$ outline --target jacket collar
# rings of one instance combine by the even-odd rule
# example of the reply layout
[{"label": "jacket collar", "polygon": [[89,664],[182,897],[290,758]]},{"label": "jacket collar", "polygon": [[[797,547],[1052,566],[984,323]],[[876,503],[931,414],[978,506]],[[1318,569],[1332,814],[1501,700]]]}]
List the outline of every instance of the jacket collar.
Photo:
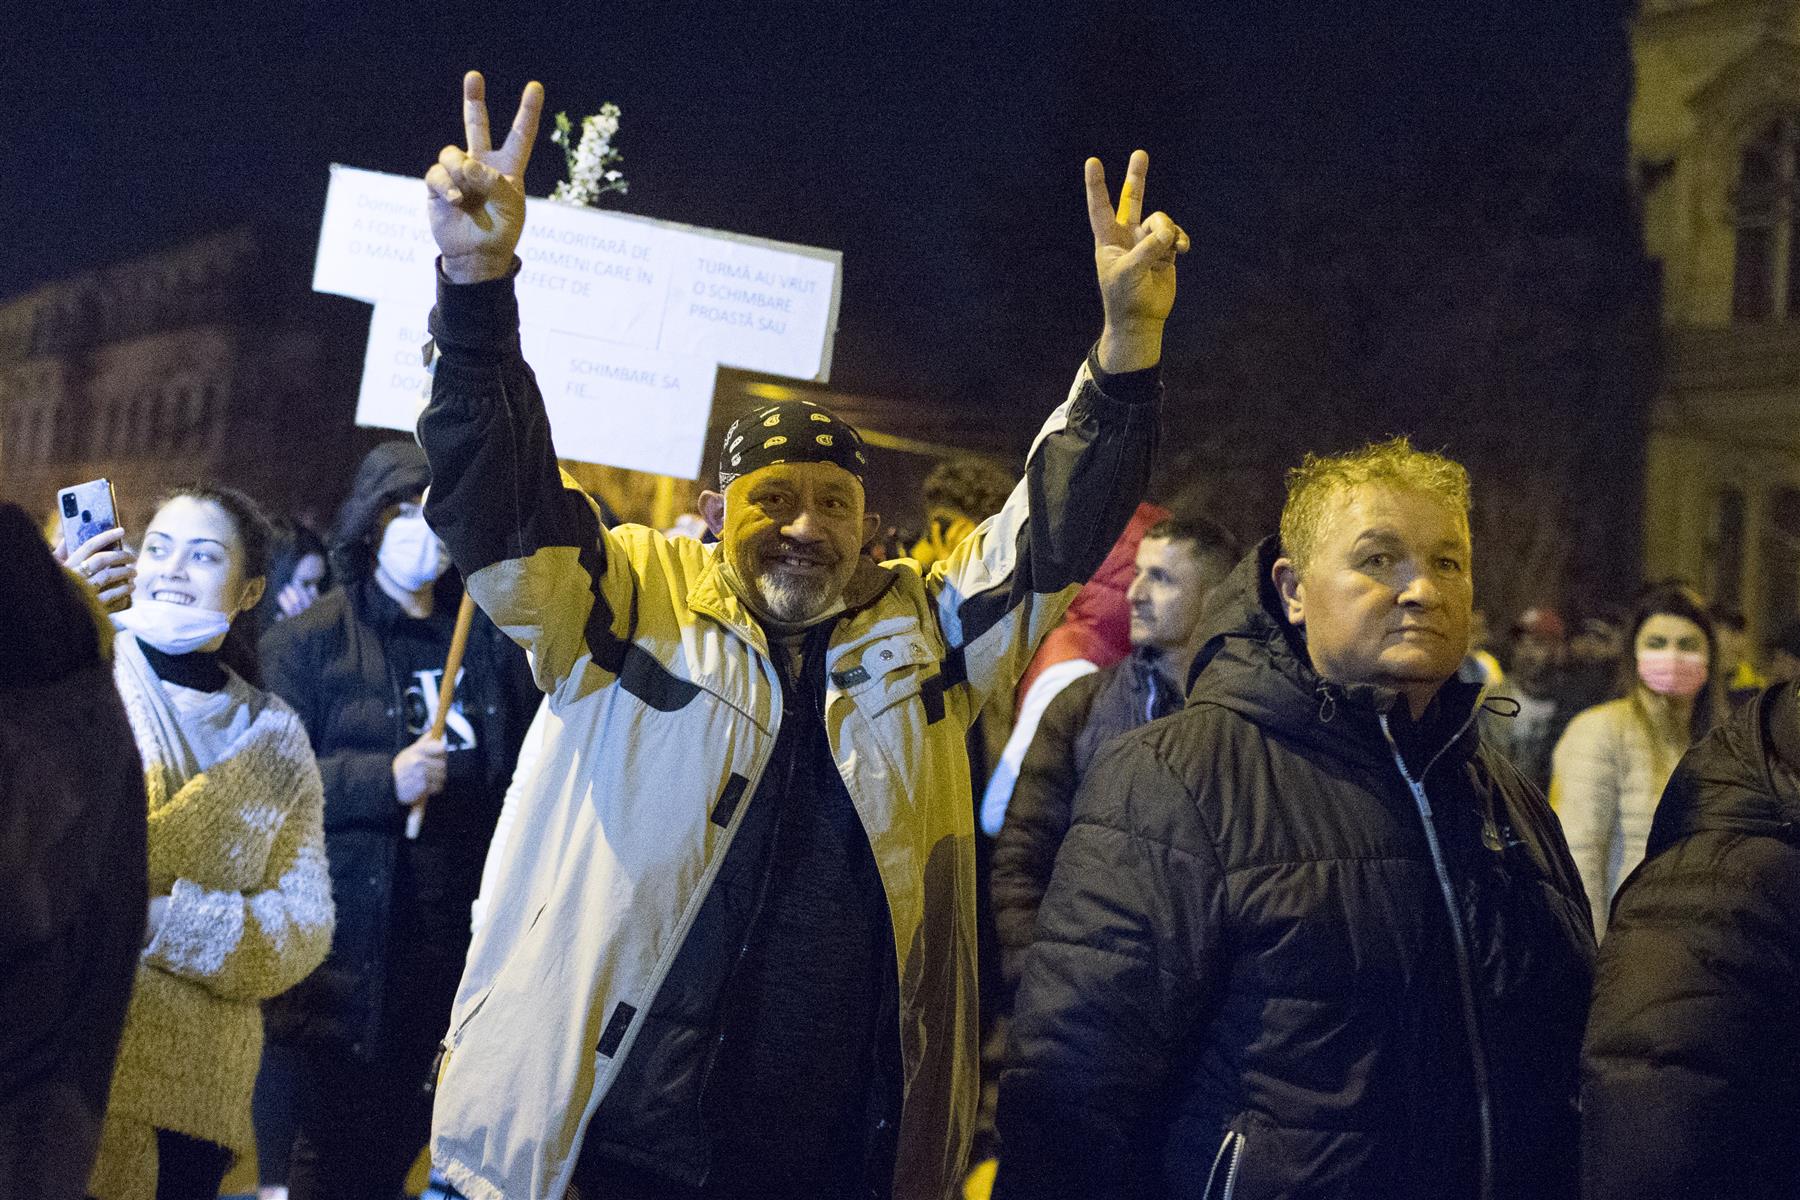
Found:
[{"label": "jacket collar", "polygon": [[[689,609],[718,621],[767,653],[767,632],[751,608],[731,585],[730,574],[725,568],[722,545],[715,543],[708,547],[707,561],[689,591],[687,602]],[[862,611],[884,594],[897,578],[894,571],[862,557],[844,592],[844,608],[822,620],[833,620]]]}]

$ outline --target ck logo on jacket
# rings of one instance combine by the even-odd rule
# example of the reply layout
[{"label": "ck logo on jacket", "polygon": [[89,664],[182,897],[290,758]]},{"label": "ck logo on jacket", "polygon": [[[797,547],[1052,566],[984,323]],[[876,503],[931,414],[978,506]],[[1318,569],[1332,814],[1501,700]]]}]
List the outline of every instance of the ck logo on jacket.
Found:
[{"label": "ck logo on jacket", "polygon": [[[405,716],[408,735],[416,739],[428,730],[435,719],[443,672],[441,668],[414,671],[405,693]],[[476,748],[478,741],[473,725],[465,715],[462,700],[466,668],[458,668],[456,688],[445,723],[446,750],[451,753]]]}]

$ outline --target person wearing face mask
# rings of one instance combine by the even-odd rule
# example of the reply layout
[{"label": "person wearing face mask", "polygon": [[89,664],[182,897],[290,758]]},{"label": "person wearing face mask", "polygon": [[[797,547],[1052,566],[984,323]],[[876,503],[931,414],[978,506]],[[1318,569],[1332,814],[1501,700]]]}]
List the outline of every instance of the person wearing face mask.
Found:
[{"label": "person wearing face mask", "polygon": [[[461,590],[444,548],[420,513],[430,475],[423,452],[410,441],[379,444],[362,462],[337,520],[331,566],[341,585],[263,635],[262,652],[271,687],[294,706],[309,733],[325,782],[325,834],[339,919],[330,957],[313,978],[272,1007],[272,1033],[297,1067],[296,1127],[287,1184],[293,1197],[394,1196],[427,1136],[431,1099],[424,1089],[461,970],[483,862],[525,729],[538,697],[522,652],[477,614],[442,740],[429,735]],[[403,836],[408,811],[430,800],[417,841]]]},{"label": "person wearing face mask", "polygon": [[1641,598],[1631,624],[1630,677],[1622,681],[1624,697],[1590,708],[1575,717],[1555,747],[1550,795],[1587,892],[1597,935],[1605,934],[1612,895],[1642,858],[1658,801],[1683,754],[1712,728],[1719,716],[1719,691],[1709,672],[1716,646],[1713,624],[1700,598],[1679,584],[1655,585]]},{"label": "person wearing face mask", "polygon": [[264,1039],[260,1002],[290,989],[323,961],[331,937],[333,910],[322,837],[322,787],[306,732],[290,706],[256,685],[254,653],[239,629],[266,586],[267,526],[252,500],[229,488],[192,485],[161,501],[143,536],[131,606],[117,614],[113,676],[143,764],[148,819],[149,917],[89,1193],[97,1200],[196,1200],[213,1197],[228,1166],[252,1147],[250,1101]]}]

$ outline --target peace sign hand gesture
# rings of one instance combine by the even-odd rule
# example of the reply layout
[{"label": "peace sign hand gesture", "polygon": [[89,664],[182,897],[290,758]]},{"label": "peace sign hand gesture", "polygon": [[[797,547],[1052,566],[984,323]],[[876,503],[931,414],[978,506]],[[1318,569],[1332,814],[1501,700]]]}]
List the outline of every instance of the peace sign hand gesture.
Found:
[{"label": "peace sign hand gesture", "polygon": [[1132,153],[1115,212],[1100,159],[1090,157],[1085,164],[1087,208],[1094,237],[1097,274],[1105,313],[1105,325],[1098,349],[1101,368],[1112,373],[1148,368],[1160,361],[1163,326],[1172,309],[1176,293],[1175,257],[1189,250],[1189,236],[1162,211],[1142,217],[1144,185],[1149,155],[1141,149]]},{"label": "peace sign hand gesture", "polygon": [[474,283],[507,275],[524,225],[525,207],[523,176],[533,148],[543,106],[543,87],[536,81],[527,84],[505,143],[496,151],[491,145],[483,75],[471,70],[464,78],[463,111],[467,149],[447,145],[426,175],[432,232],[442,255],[444,274],[455,283]]}]

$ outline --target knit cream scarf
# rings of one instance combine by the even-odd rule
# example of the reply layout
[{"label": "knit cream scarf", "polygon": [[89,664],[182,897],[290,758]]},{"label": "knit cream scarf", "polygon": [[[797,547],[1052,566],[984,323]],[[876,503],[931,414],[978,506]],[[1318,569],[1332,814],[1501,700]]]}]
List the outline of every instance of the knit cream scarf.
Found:
[{"label": "knit cream scarf", "polygon": [[180,716],[134,636],[122,635],[117,638],[115,668],[144,763],[147,791],[151,792],[151,809],[159,807],[158,800],[174,795],[198,769],[181,728]]}]

